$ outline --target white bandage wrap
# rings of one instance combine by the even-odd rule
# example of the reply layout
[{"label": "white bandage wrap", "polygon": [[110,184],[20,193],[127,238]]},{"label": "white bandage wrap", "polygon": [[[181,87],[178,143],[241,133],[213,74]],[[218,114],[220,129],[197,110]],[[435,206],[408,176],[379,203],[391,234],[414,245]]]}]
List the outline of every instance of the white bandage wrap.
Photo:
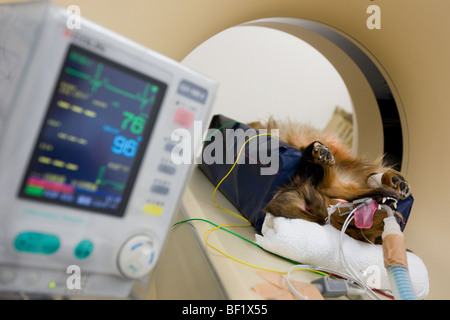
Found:
[{"label": "white bandage wrap", "polygon": [[382,179],[383,173],[379,173],[377,174],[371,175],[368,179],[367,183],[369,187],[374,188],[381,187],[382,185]]}]

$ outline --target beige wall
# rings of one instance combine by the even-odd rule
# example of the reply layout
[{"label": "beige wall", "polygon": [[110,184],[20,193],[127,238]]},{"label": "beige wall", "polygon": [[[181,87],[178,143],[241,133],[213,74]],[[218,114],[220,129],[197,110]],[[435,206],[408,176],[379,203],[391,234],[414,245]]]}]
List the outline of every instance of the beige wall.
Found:
[{"label": "beige wall", "polygon": [[[79,5],[83,16],[153,49],[180,61],[193,49],[208,38],[226,28],[253,19],[278,16],[307,18],[328,24],[350,35],[361,43],[375,55],[388,72],[400,95],[405,109],[410,141],[409,168],[407,173],[416,201],[406,232],[407,246],[423,259],[428,268],[431,282],[429,299],[450,299],[450,279],[445,276],[450,267],[450,249],[445,246],[450,242],[448,205],[450,173],[450,152],[446,145],[450,134],[450,22],[448,15],[450,11],[450,2],[443,0],[338,0],[126,0],[55,0],[62,6],[73,4]],[[376,3],[381,9],[381,30],[369,30],[366,26],[366,7]]]}]

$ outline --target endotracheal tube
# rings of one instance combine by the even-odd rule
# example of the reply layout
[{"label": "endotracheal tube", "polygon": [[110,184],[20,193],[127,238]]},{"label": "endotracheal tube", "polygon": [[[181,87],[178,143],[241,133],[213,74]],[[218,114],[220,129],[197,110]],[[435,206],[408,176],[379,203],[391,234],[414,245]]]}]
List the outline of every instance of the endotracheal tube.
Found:
[{"label": "endotracheal tube", "polygon": [[410,277],[407,262],[406,249],[403,235],[390,207],[386,205],[382,205],[383,209],[388,213],[388,217],[384,219],[384,230],[382,236],[383,255],[392,292],[396,300],[417,300],[417,297],[413,288]]}]

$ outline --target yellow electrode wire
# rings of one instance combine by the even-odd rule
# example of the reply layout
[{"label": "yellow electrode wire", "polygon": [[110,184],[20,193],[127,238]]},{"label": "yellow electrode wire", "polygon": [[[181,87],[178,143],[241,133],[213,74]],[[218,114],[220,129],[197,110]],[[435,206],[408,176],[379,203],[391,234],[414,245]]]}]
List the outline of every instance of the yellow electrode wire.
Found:
[{"label": "yellow electrode wire", "polygon": [[212,200],[215,205],[221,209],[243,220],[248,223],[245,225],[221,225],[211,229],[207,230],[204,235],[204,240],[207,245],[211,248],[215,250],[225,256],[237,262],[253,268],[285,274],[288,272],[283,272],[253,265],[239,259],[235,258],[212,245],[208,242],[207,237],[208,233],[213,231],[227,227],[251,227],[251,223],[248,219],[229,210],[219,205],[215,200],[215,195],[218,189],[225,179],[229,176],[236,166],[239,159],[246,144],[251,140],[259,136],[266,135],[272,135],[269,133],[265,133],[263,134],[259,134],[252,137],[246,140],[242,146],[233,165],[226,175],[225,175],[217,185],[212,195]]},{"label": "yellow electrode wire", "polygon": [[[215,250],[226,257],[234,261],[242,264],[252,268],[283,274],[288,274],[288,271],[281,271],[254,265],[241,260],[234,257],[228,254],[217,248],[211,244],[207,240],[207,235],[211,232],[216,230],[221,229],[249,242],[254,245],[264,250],[264,249],[255,243],[239,235],[234,233],[224,227],[251,227],[251,223],[248,219],[229,210],[219,205],[215,200],[215,195],[218,189],[223,182],[230,174],[234,169],[239,159],[246,144],[251,140],[257,137],[264,135],[270,136],[273,134],[267,133],[261,133],[250,138],[245,141],[240,150],[236,159],[233,165],[229,171],[221,180],[217,185],[212,195],[212,200],[215,205],[219,208],[243,220],[248,223],[245,225],[217,225],[207,220],[203,219],[188,219],[174,224],[173,226],[186,222],[191,221],[198,220],[202,221],[207,222],[216,226],[215,228],[209,229],[205,232],[204,236],[204,240],[207,246]],[[298,267],[294,270],[304,270],[309,271],[325,276],[330,276],[329,274],[316,270],[305,268]],[[222,128],[230,124],[233,124],[237,122],[231,122],[217,130],[206,139],[207,140]],[[289,260],[289,259],[279,256],[285,260]],[[292,260],[291,262],[295,264]],[[276,254],[272,253],[277,256]]]},{"label": "yellow electrode wire", "polygon": [[[237,156],[236,160],[233,165],[229,171],[222,179],[217,185],[212,195],[212,200],[215,205],[221,209],[241,219],[242,219],[248,223],[248,226],[252,226],[249,220],[244,217],[233,212],[219,205],[215,200],[215,195],[219,187],[222,183],[231,173],[234,169],[237,163],[246,144],[253,139],[260,136],[265,135],[272,135],[269,133],[263,133],[254,136],[246,140],[240,149],[240,150]],[[239,227],[247,227],[247,225],[245,226],[236,226]]]},{"label": "yellow electrode wire", "polygon": [[[254,136],[246,140],[242,146],[233,165],[229,171],[221,180],[217,185],[213,193],[212,198],[213,203],[218,207],[223,210],[247,222],[247,225],[221,225],[211,229],[207,230],[204,235],[204,240],[207,245],[218,252],[232,260],[252,268],[283,274],[287,274],[289,271],[281,271],[263,267],[254,265],[241,260],[234,257],[226,253],[214,246],[210,244],[207,240],[207,235],[211,232],[220,229],[224,229],[226,227],[250,227],[252,226],[250,221],[244,217],[233,212],[219,205],[215,200],[215,195],[218,189],[222,183],[231,173],[234,169],[239,159],[246,144],[253,139],[257,137],[265,135],[269,136],[273,135],[270,133],[262,133]],[[308,269],[304,268],[297,268],[294,270],[305,270],[314,272],[324,276],[329,276],[328,274],[315,270]]]}]

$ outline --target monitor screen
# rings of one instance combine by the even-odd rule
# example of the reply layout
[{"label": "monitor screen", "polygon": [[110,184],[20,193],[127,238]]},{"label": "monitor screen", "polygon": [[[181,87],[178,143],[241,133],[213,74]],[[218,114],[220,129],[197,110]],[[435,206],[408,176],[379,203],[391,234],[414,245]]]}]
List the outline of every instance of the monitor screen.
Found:
[{"label": "monitor screen", "polygon": [[86,210],[117,216],[123,216],[132,187],[135,178],[167,87],[165,83],[144,75],[72,44],[68,49],[56,86],[19,191],[19,197],[79,208]]}]

